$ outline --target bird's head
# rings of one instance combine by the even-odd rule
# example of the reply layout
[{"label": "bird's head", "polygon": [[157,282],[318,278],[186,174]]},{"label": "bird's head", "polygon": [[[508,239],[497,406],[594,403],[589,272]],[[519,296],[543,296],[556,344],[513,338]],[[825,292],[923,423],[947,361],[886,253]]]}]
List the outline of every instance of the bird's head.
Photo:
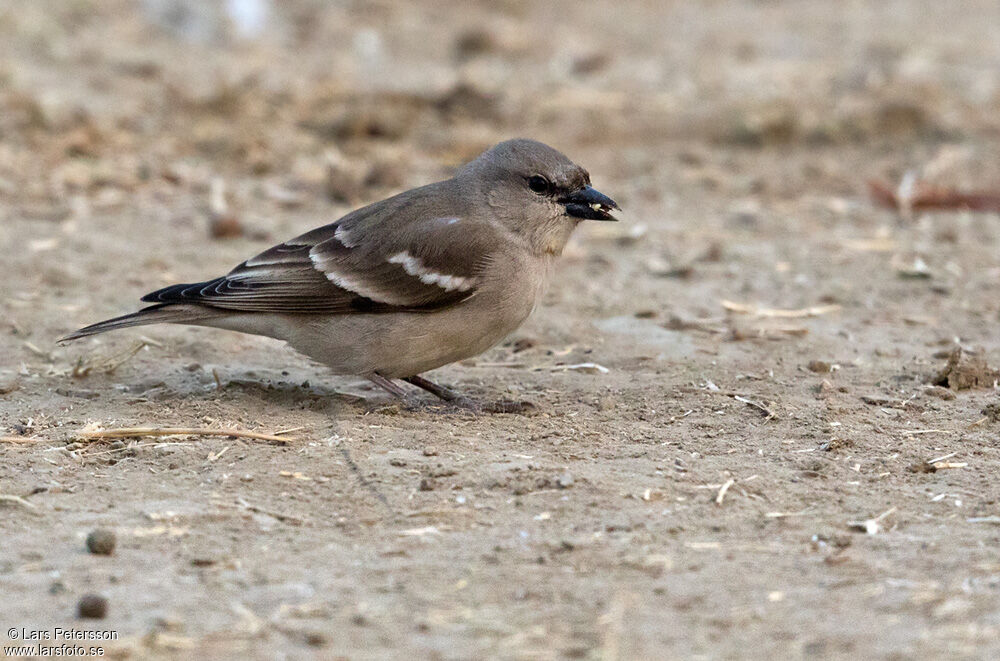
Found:
[{"label": "bird's head", "polygon": [[458,178],[469,182],[474,188],[483,193],[498,219],[510,229],[526,238],[532,249],[538,253],[560,254],[575,226],[582,220],[616,221],[610,212],[620,208],[612,199],[590,186],[590,174],[558,151],[540,142],[526,139],[516,139],[503,142],[486,151],[459,171]]}]

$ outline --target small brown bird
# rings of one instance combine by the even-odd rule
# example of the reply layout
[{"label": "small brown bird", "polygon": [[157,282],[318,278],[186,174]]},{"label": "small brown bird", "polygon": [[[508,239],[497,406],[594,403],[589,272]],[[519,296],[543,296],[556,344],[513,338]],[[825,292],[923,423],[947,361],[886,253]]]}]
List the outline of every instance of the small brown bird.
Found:
[{"label": "small brown bird", "polygon": [[620,208],[613,200],[591,187],[589,173],[553,148],[534,140],[516,139],[500,143],[460,169],[453,178],[413,189],[357,210],[336,221],[274,247],[242,263],[226,275],[203,283],[171,285],[141,298],[153,304],[137,312],[87,326],[59,340],[68,341],[119,328],[156,323],[174,323],[215,327],[277,338],[341,374],[363,376],[398,397],[406,393],[393,379],[401,379],[451,402],[476,409],[484,408],[455,392],[419,376],[423,372],[485,352],[522,324],[535,306],[554,258],[559,255],[580,220],[616,220],[609,212]]}]

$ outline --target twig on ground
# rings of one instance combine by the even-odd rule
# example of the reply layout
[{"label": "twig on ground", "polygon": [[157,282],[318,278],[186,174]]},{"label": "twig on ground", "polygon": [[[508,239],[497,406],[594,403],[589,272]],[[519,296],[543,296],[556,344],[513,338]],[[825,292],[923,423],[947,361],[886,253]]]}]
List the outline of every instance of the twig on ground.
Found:
[{"label": "twig on ground", "polygon": [[850,529],[872,535],[879,533],[882,529],[880,522],[893,513],[897,511],[897,507],[893,507],[873,518],[862,521],[852,521],[847,523]]},{"label": "twig on ground", "polygon": [[931,465],[936,469],[934,470],[955,469],[964,468],[968,466],[968,462],[938,462]]},{"label": "twig on ground", "polygon": [[216,453],[210,453],[206,460],[209,462],[213,462],[217,460],[227,451],[233,446],[227,445],[221,450]]},{"label": "twig on ground", "polygon": [[981,523],[996,524],[1000,524],[1000,516],[990,515],[992,516],[976,517],[970,517],[965,520],[969,523]]},{"label": "twig on ground", "polygon": [[819,316],[840,310],[842,306],[834,304],[817,306],[798,309],[785,309],[763,308],[750,304],[745,304],[727,300],[722,300],[721,304],[727,311],[743,314],[747,314],[759,317],[788,319],[795,318],[803,318]]},{"label": "twig on ground", "polygon": [[802,510],[797,512],[769,512],[764,514],[765,518],[772,519],[776,519],[799,516],[806,514],[809,510]]},{"label": "twig on ground", "polygon": [[37,506],[29,502],[25,499],[19,496],[6,494],[0,494],[0,503],[4,503],[7,502],[17,504],[33,510],[37,510]]},{"label": "twig on ground", "polygon": [[706,393],[729,397],[753,407],[765,414],[765,421],[769,421],[778,417],[776,413],[765,405],[750,398],[739,392],[719,389],[713,383],[711,388],[681,388],[681,391],[686,392]]},{"label": "twig on ground", "polygon": [[955,451],[926,461],[927,465],[932,465],[946,460],[957,455],[959,452]]},{"label": "twig on ground", "polygon": [[746,404],[759,410],[765,415],[767,420],[774,419],[777,417],[775,413],[763,404],[739,395],[733,395],[733,399]]},{"label": "twig on ground", "polygon": [[215,436],[245,438],[286,444],[295,440],[280,436],[247,431],[223,429],[199,428],[147,427],[132,427],[126,428],[86,431],[79,433],[84,439],[97,440],[148,436],[173,436],[177,435],[198,436]]},{"label": "twig on ground", "polygon": [[24,437],[0,437],[0,443],[21,444],[26,444],[44,441],[45,439],[32,438]]},{"label": "twig on ground", "polygon": [[715,498],[715,503],[718,505],[722,505],[726,494],[729,489],[736,481],[732,478],[731,478],[725,482],[719,490]]},{"label": "twig on ground", "polygon": [[70,374],[75,378],[84,378],[94,371],[100,371],[108,375],[112,374],[120,367],[151,343],[142,340],[123,352],[108,356],[100,356],[85,358],[81,355]]}]

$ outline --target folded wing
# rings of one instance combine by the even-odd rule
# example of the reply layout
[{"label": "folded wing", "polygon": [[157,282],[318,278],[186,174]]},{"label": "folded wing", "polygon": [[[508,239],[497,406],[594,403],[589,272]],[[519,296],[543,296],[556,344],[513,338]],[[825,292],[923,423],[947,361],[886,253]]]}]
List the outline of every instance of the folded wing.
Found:
[{"label": "folded wing", "polygon": [[394,222],[380,214],[353,213],[340,220],[272,248],[244,262],[223,277],[200,283],[174,285],[143,296],[143,301],[158,303],[191,303],[236,311],[268,313],[339,313],[437,310],[474,296],[480,283],[482,266],[491,258],[491,246],[499,245],[498,230],[490,224],[456,216],[427,214],[406,222]]}]

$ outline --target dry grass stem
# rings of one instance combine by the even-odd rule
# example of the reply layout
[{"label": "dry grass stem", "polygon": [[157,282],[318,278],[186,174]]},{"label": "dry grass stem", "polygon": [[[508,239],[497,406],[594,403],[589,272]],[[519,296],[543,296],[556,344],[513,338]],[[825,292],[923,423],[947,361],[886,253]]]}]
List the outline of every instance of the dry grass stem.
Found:
[{"label": "dry grass stem", "polygon": [[842,306],[834,304],[795,309],[786,309],[764,308],[751,304],[745,304],[727,300],[723,300],[721,304],[727,311],[766,318],[782,318],[786,319],[816,317],[840,310]]},{"label": "dry grass stem", "polygon": [[131,427],[114,429],[85,431],[81,432],[82,437],[91,440],[97,440],[152,436],[175,436],[179,435],[194,436],[215,436],[244,438],[281,443],[288,443],[294,440],[281,436],[247,431],[224,429],[201,428],[145,427]]},{"label": "dry grass stem", "polygon": [[75,378],[82,378],[97,370],[108,375],[112,374],[120,367],[127,362],[150,343],[145,340],[141,340],[125,351],[109,356],[94,356],[85,358],[81,356],[73,368],[71,374]]},{"label": "dry grass stem", "polygon": [[731,486],[736,482],[731,478],[722,485],[717,494],[715,498],[715,503],[718,505],[722,505],[726,494]]},{"label": "dry grass stem", "polygon": [[304,430],[307,427],[301,426],[289,428],[273,432],[275,436],[284,436],[284,435]]},{"label": "dry grass stem", "polygon": [[6,494],[0,494],[0,503],[11,503],[19,505],[34,510],[38,507],[19,496]]},{"label": "dry grass stem", "polygon": [[19,444],[27,444],[39,442],[46,439],[29,438],[25,437],[0,437],[0,443]]},{"label": "dry grass stem", "polygon": [[775,419],[777,416],[771,409],[760,403],[740,395],[733,395],[733,399],[746,404],[759,410],[766,416],[766,420]]}]

